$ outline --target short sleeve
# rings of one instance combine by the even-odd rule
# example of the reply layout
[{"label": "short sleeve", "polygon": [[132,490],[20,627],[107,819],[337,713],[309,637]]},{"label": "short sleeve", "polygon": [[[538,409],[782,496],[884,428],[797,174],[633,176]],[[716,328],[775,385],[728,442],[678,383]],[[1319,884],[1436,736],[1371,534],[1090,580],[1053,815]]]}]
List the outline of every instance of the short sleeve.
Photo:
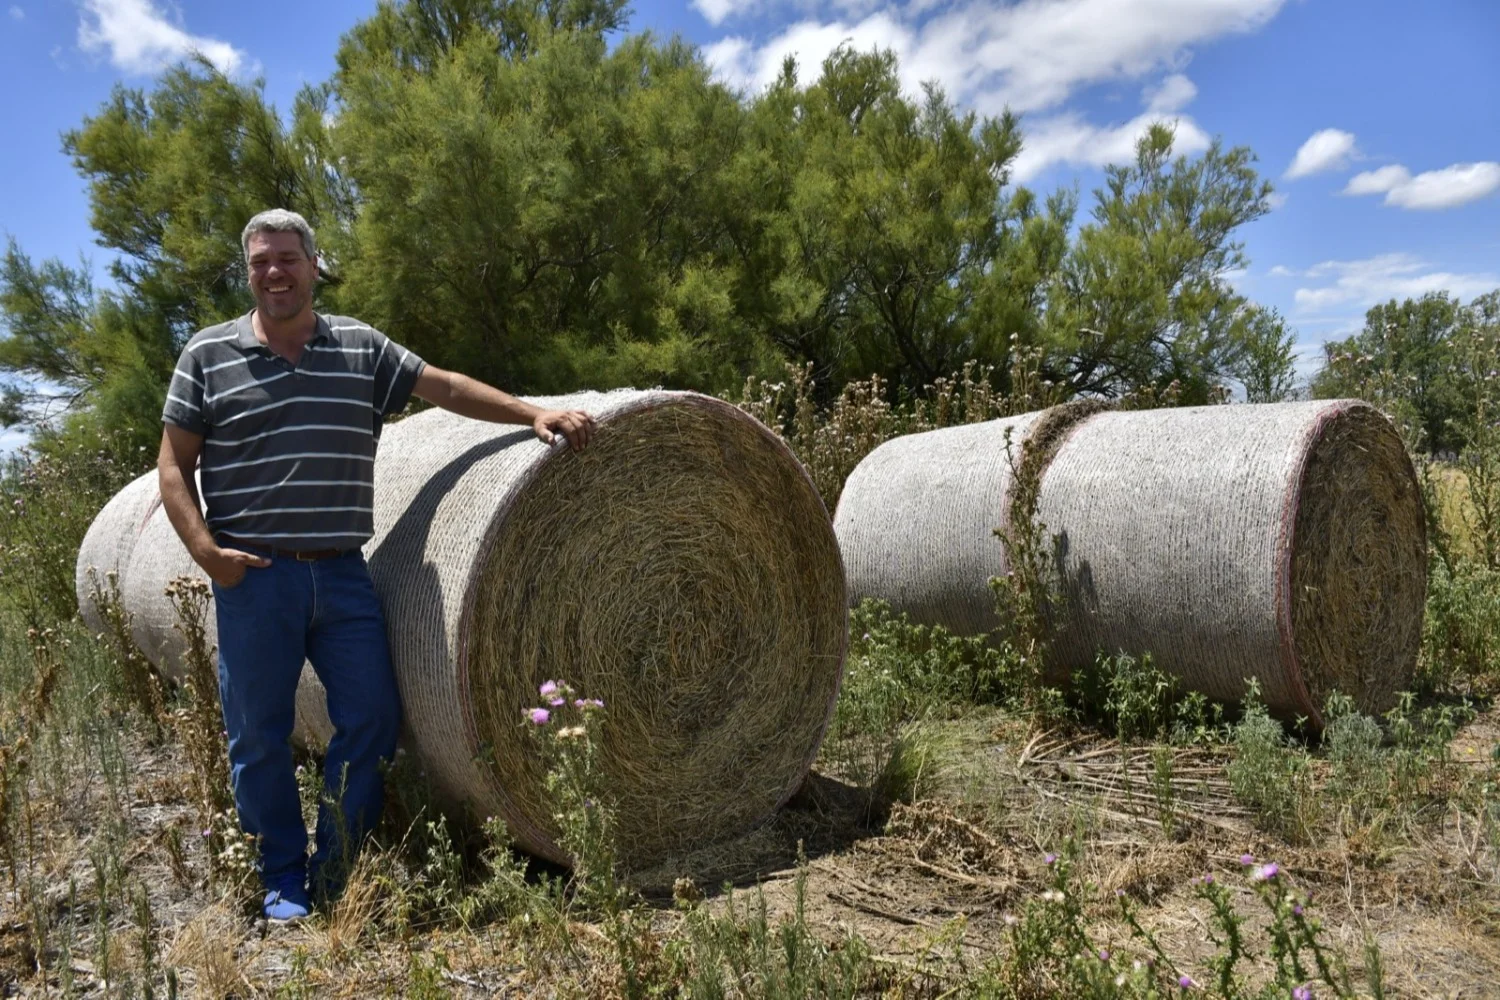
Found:
[{"label": "short sleeve", "polygon": [[399,413],[407,405],[417,380],[425,366],[425,362],[418,356],[377,331],[375,335],[376,364],[374,372],[374,391],[373,396],[376,422],[393,413]]},{"label": "short sleeve", "polygon": [[183,351],[174,370],[163,409],[162,418],[165,423],[169,423],[195,434],[206,436],[209,426],[204,409],[204,377],[200,363],[189,347]]}]

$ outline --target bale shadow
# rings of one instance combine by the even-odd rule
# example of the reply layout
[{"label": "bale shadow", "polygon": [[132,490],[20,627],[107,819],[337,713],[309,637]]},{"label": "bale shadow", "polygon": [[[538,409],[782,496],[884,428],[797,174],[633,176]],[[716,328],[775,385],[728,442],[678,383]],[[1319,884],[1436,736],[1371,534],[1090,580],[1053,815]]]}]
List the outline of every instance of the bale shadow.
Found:
[{"label": "bale shadow", "polygon": [[754,885],[795,870],[800,861],[809,861],[845,850],[858,841],[882,835],[891,804],[871,800],[868,790],[812,771],[786,805],[761,825],[731,840],[706,846],[644,871],[631,873],[629,879],[649,904],[671,907],[673,886],[680,877],[690,879],[709,898],[727,889]]}]

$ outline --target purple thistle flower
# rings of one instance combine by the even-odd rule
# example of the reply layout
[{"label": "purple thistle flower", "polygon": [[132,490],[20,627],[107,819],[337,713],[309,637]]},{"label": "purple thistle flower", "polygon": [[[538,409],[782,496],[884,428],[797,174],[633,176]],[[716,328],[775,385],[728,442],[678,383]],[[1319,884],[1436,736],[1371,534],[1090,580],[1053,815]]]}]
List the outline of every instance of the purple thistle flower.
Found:
[{"label": "purple thistle flower", "polygon": [[1239,860],[1242,865],[1247,866],[1253,865],[1255,862],[1254,855],[1247,853],[1242,855]]},{"label": "purple thistle flower", "polygon": [[545,708],[531,708],[527,714],[530,722],[538,726],[547,724],[550,719],[550,712]]},{"label": "purple thistle flower", "polygon": [[549,703],[551,707],[559,707],[565,704],[566,700],[560,697],[550,699]]},{"label": "purple thistle flower", "polygon": [[553,680],[549,680],[540,686],[539,693],[543,698],[549,698],[555,696],[558,691],[558,683]]},{"label": "purple thistle flower", "polygon": [[1256,870],[1252,875],[1252,880],[1257,881],[1267,881],[1272,880],[1280,873],[1279,865],[1275,862],[1270,862]]},{"label": "purple thistle flower", "polygon": [[1196,987],[1196,983],[1189,975],[1183,974],[1179,976],[1178,984],[1183,990],[1187,990]]},{"label": "purple thistle flower", "polygon": [[1107,949],[1101,948],[1098,953],[1100,961],[1109,962],[1110,954]]},{"label": "purple thistle flower", "polygon": [[1202,877],[1202,883],[1205,885],[1212,885],[1214,881],[1214,877],[1210,872]]},{"label": "purple thistle flower", "polygon": [[1304,912],[1302,904],[1295,904],[1293,908],[1293,914],[1296,916],[1301,917]]},{"label": "purple thistle flower", "polygon": [[1044,863],[1049,866],[1053,865],[1057,859],[1057,855],[1053,853],[1047,853],[1044,858]]},{"label": "purple thistle flower", "polygon": [[1309,983],[1295,988],[1292,992],[1293,1000],[1312,1000],[1312,992]]}]

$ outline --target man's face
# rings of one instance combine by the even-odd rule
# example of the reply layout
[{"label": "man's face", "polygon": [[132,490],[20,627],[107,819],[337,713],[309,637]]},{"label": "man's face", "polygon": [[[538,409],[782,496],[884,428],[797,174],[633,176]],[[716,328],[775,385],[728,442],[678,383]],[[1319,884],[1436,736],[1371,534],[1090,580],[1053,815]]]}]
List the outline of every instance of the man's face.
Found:
[{"label": "man's face", "polygon": [[256,305],[263,315],[276,320],[288,320],[296,317],[310,306],[316,274],[316,263],[305,254],[299,234],[294,232],[262,232],[253,234],[248,241],[249,282]]}]

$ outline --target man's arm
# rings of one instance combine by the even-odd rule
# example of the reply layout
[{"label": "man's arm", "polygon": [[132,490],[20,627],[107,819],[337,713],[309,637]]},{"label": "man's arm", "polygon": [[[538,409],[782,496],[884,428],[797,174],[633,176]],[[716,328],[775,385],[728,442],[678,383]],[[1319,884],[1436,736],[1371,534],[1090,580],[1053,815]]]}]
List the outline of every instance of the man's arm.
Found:
[{"label": "man's arm", "polygon": [[594,431],[594,419],[582,410],[544,410],[467,376],[427,364],[418,377],[412,393],[439,407],[467,417],[499,423],[531,425],[542,442],[552,443],[555,432],[564,435],[574,451],[581,451],[588,443]]},{"label": "man's arm", "polygon": [[165,422],[158,462],[159,491],[170,521],[194,560],[221,587],[232,587],[241,581],[247,568],[269,566],[269,560],[250,553],[219,547],[204,521],[194,476],[203,442],[203,436]]}]

